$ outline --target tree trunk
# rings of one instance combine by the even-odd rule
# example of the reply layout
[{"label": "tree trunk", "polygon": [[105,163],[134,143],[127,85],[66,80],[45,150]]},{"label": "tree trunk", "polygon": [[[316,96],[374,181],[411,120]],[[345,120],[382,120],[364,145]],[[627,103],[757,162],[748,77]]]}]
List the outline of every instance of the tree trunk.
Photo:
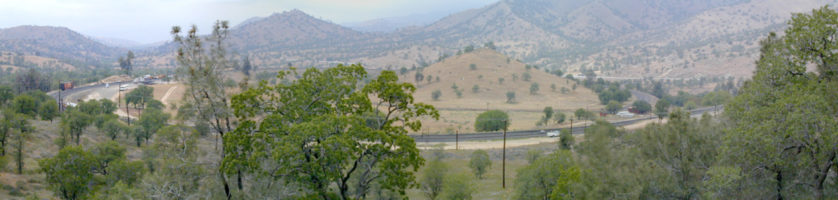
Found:
[{"label": "tree trunk", "polygon": [[783,200],[782,189],[783,189],[782,180],[782,172],[779,170],[777,170],[775,179],[777,182],[776,184],[777,200]]}]

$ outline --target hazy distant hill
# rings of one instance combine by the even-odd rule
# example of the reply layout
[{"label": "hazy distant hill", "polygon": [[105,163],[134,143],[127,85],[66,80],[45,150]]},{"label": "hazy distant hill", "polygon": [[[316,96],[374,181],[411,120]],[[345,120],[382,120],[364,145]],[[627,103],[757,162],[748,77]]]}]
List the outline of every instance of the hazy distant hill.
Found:
[{"label": "hazy distant hill", "polygon": [[122,49],[107,46],[103,44],[93,40],[88,37],[63,27],[37,26],[20,26],[4,29],[0,29],[0,47],[3,51],[14,52],[31,55],[69,60],[73,60],[81,62],[91,62],[112,59],[118,55],[123,53]]},{"label": "hazy distant hill", "polygon": [[[392,69],[428,66],[471,45],[479,47],[488,42],[493,42],[499,52],[526,63],[572,72],[595,70],[600,77],[623,79],[656,78],[743,77],[750,76],[754,60],[758,52],[758,40],[769,32],[782,30],[792,13],[803,12],[837,1],[833,0],[682,0],[677,1],[655,0],[569,0],[563,1],[541,0],[504,0],[490,5],[453,14],[425,26],[405,28],[390,32],[361,32],[313,17],[297,9],[264,17],[251,19],[231,29],[233,49],[237,55],[249,55],[257,66],[270,68],[288,65],[324,67],[333,66],[337,63],[362,63],[368,68]],[[171,59],[170,48],[159,48],[152,55],[159,55],[148,66],[170,67],[173,62],[160,59]]]}]

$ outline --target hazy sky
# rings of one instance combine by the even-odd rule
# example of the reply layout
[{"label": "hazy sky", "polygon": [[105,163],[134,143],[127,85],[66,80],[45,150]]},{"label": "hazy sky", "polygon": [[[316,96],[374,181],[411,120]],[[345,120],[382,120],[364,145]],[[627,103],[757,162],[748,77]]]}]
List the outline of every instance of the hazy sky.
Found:
[{"label": "hazy sky", "polygon": [[392,17],[443,11],[452,12],[481,7],[498,1],[496,0],[0,0],[0,28],[5,28],[22,25],[42,25],[67,27],[84,34],[94,36],[126,39],[144,43],[161,41],[170,39],[169,30],[174,25],[186,26],[197,23],[199,29],[208,30],[216,19],[228,20],[234,25],[251,17],[264,16],[297,8],[313,16],[337,23],[360,21],[385,17]]}]

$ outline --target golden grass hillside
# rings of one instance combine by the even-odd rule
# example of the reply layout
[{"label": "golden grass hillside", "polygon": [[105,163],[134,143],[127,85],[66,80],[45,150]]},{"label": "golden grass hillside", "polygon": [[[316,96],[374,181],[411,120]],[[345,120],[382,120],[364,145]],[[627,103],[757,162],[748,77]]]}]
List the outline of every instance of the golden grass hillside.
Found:
[{"label": "golden grass hillside", "polygon": [[[451,57],[421,70],[422,74],[426,76],[430,75],[433,80],[428,82],[427,78],[417,83],[415,77],[415,72],[411,72],[401,75],[401,80],[413,83],[418,87],[414,95],[417,101],[431,104],[440,109],[487,109],[514,110],[531,110],[540,111],[546,106],[551,106],[555,109],[568,111],[587,107],[591,109],[600,107],[597,96],[594,92],[580,86],[573,90],[574,81],[553,75],[539,69],[532,68],[527,70],[524,64],[489,49],[478,49],[473,52]],[[515,103],[508,103],[506,94],[511,91],[515,93]],[[534,94],[530,94],[530,88],[533,83],[537,83],[540,89]],[[442,94],[438,100],[433,100],[432,91],[440,90]],[[461,92],[463,97],[458,97],[452,87],[455,83]],[[566,88],[571,91],[565,94],[560,92],[562,87]],[[526,82],[523,77],[528,73],[532,78]],[[472,89],[476,84],[480,90],[475,94]],[[474,71],[470,67],[471,63],[475,65]],[[555,92],[551,87],[554,83],[556,87]],[[498,82],[502,77],[503,83]]]},{"label": "golden grass hillside", "polygon": [[[598,110],[602,108],[595,93],[579,84],[576,89],[572,89],[575,82],[546,72],[541,69],[532,68],[528,70],[525,64],[509,58],[495,51],[487,49],[479,49],[472,52],[451,57],[440,62],[425,68],[420,71],[425,77],[422,81],[416,81],[416,70],[400,75],[400,80],[413,83],[417,86],[417,91],[413,94],[417,102],[424,102],[435,106],[440,112],[441,116],[439,121],[423,119],[423,129],[420,133],[452,133],[456,130],[463,132],[473,132],[473,122],[477,115],[487,109],[498,109],[508,112],[510,116],[511,130],[531,129],[537,128],[535,124],[541,118],[543,107],[550,106],[570,116],[572,111],[581,108],[592,110]],[[515,102],[507,103],[507,94],[510,90],[515,93]],[[539,90],[534,94],[530,94],[530,88],[533,83],[539,84]],[[432,93],[438,89],[442,94],[437,101],[432,98]],[[455,83],[463,95],[459,98],[452,87]],[[525,82],[523,74],[529,74],[530,80]],[[475,84],[480,89],[475,93],[472,89]],[[566,93],[560,92],[563,87],[570,91]],[[471,64],[475,65],[475,69],[471,69]],[[431,77],[431,81],[427,81],[427,76]],[[555,85],[555,91],[550,85]],[[503,83],[498,82],[502,77]]]}]

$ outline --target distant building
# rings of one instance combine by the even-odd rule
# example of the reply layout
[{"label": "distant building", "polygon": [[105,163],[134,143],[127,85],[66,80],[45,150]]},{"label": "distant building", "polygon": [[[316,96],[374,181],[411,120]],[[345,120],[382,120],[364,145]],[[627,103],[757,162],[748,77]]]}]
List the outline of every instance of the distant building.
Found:
[{"label": "distant building", "polygon": [[578,79],[580,80],[588,78],[586,76],[586,75],[580,73],[578,74],[573,75],[574,79]]}]

